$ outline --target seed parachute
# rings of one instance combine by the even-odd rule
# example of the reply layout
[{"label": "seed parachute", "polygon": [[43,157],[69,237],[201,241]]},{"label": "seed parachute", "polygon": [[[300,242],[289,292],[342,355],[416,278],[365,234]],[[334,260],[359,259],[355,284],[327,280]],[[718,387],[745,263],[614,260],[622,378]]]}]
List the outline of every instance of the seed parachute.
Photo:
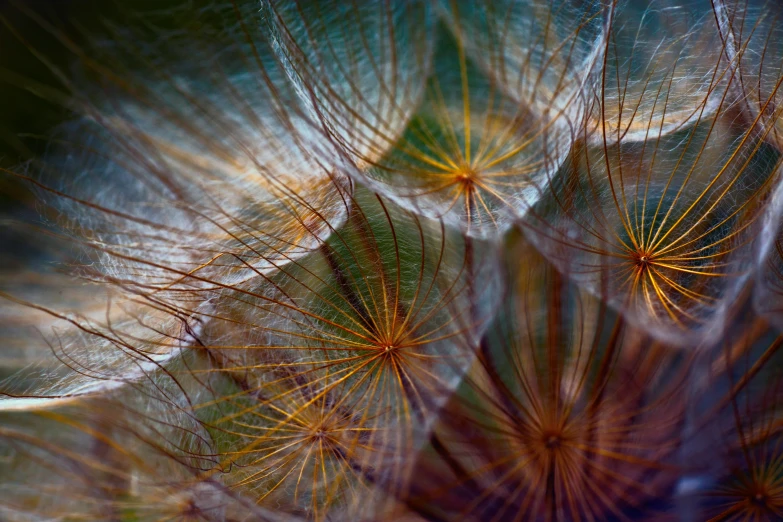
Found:
[{"label": "seed parachute", "polygon": [[783,519],[783,4],[776,0],[170,0],[132,3],[11,0],[0,4],[0,116],[0,521],[538,522],[773,522]]}]

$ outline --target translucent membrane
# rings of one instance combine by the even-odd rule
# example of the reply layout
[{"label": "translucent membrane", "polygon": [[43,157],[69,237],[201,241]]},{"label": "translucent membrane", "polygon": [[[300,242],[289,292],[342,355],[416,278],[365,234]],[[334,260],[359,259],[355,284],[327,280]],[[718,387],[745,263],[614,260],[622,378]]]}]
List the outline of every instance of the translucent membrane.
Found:
[{"label": "translucent membrane", "polygon": [[687,451],[682,454],[683,465],[689,470],[691,488],[681,494],[680,513],[697,520],[749,520],[770,521],[779,519],[783,508],[781,485],[783,466],[783,411],[781,407],[783,396],[783,376],[780,371],[783,360],[782,338],[762,320],[754,317],[749,307],[704,360],[698,376],[706,385],[692,406],[686,443]]},{"label": "translucent membrane", "polygon": [[[731,59],[736,80],[732,84],[740,116],[748,120],[756,121],[759,134],[778,151],[783,147],[781,108],[781,79],[783,75],[783,45],[782,32],[783,10],[777,2],[727,0],[717,4],[716,15],[725,43],[725,52]],[[766,216],[762,233],[758,236],[758,268],[754,302],[756,309],[779,328],[783,325],[783,263],[780,230],[783,188],[778,181],[778,186],[771,198],[771,204]]]},{"label": "translucent membrane", "polygon": [[529,244],[517,236],[508,252],[507,267],[516,296],[506,301],[482,342],[481,355],[435,425],[432,446],[420,455],[411,502],[432,519],[484,521],[651,519],[663,509],[656,501],[668,495],[681,475],[675,464],[681,444],[680,435],[687,404],[686,384],[694,359],[655,341],[558,274]]},{"label": "translucent membrane", "polygon": [[225,517],[254,512],[252,505],[236,509],[238,503],[217,483],[197,479],[194,475],[210,461],[211,441],[205,429],[188,410],[186,390],[193,391],[193,380],[181,374],[178,379],[162,374],[144,383],[96,398],[84,399],[44,410],[36,409],[0,413],[0,488],[4,492],[0,501],[0,512],[5,520],[20,521],[62,517],[65,513],[70,517],[94,520],[117,519],[185,519],[196,516],[206,520],[219,520]]},{"label": "translucent membrane", "polygon": [[732,83],[739,105],[748,119],[759,119],[769,141],[779,149],[783,146],[783,120],[781,114],[783,62],[783,7],[777,2],[762,0],[724,0],[716,4],[716,17],[725,45],[725,53],[730,58],[736,80]]},{"label": "translucent membrane", "polygon": [[[109,393],[127,384],[148,380],[148,375],[177,356],[183,347],[188,346],[197,327],[191,330],[183,318],[178,319],[151,305],[146,306],[98,284],[86,284],[83,279],[52,270],[57,255],[28,259],[28,269],[25,273],[3,274],[0,278],[0,297],[5,302],[0,312],[0,333],[4,348],[0,364],[0,412],[43,410],[56,408],[83,398]],[[68,249],[68,242],[49,237],[45,243],[47,249]],[[32,242],[41,241],[41,237],[30,233],[30,227],[18,222],[19,232],[27,232]]]},{"label": "translucent membrane", "polygon": [[446,231],[440,224],[424,221],[362,191],[347,222],[319,251],[285,267],[263,284],[238,285],[219,300],[202,341],[216,363],[214,371],[234,381],[236,390],[198,406],[208,415],[216,433],[222,434],[221,459],[224,470],[230,463],[232,471],[225,481],[264,506],[279,506],[284,512],[305,514],[316,519],[380,516],[408,485],[412,453],[423,444],[437,412],[473,360],[478,338],[485,328],[498,290],[489,250]]},{"label": "translucent membrane", "polygon": [[[47,302],[45,306],[0,293],[28,313],[26,328],[0,321],[0,330],[3,334],[16,333],[25,343],[24,360],[13,364],[13,360],[5,360],[15,367],[13,373],[0,384],[0,411],[50,410],[90,397],[106,395],[136,383],[149,381],[151,377],[181,356],[185,350],[195,344],[200,325],[154,306],[113,294],[102,294],[101,288],[91,287],[92,297],[99,304],[73,311],[57,311],[57,303]],[[100,296],[107,300],[100,302]]]},{"label": "translucent membrane", "polygon": [[376,161],[397,140],[424,94],[424,80],[431,66],[435,18],[430,3],[422,0],[404,1],[373,0],[358,2],[345,2],[334,0],[314,2],[290,2],[274,0],[263,0],[262,5],[278,53],[287,66],[287,71],[305,105],[311,113],[337,141],[359,160]]},{"label": "translucent membrane", "polygon": [[[775,204],[777,212],[770,212],[768,227],[772,230],[765,231],[764,237],[767,252],[758,259],[758,269],[754,294],[754,301],[755,309],[778,329],[783,328],[783,238],[780,227],[780,189],[777,190]],[[766,244],[768,239],[770,245]]]},{"label": "translucent membrane", "polygon": [[[203,323],[192,314],[207,307],[215,291],[271,273],[318,247],[347,218],[350,183],[341,173],[341,159],[320,129],[302,113],[269,48],[263,60],[252,59],[264,42],[224,46],[220,55],[207,55],[212,63],[195,63],[175,46],[164,45],[168,55],[156,50],[107,48],[108,61],[142,66],[120,78],[67,42],[103,90],[99,98],[80,91],[72,101],[82,117],[59,128],[44,159],[34,163],[28,172],[11,172],[34,187],[46,202],[50,222],[36,230],[42,238],[55,237],[70,247],[72,271],[82,279],[99,285],[86,309],[67,316],[55,298],[63,288],[52,284],[39,300],[5,291],[2,296],[59,321],[56,332],[46,332],[54,352],[39,366],[0,389],[23,403],[4,403],[4,408],[50,405],[86,395],[103,394],[155,372],[195,344]],[[29,389],[24,384],[36,370],[43,374]],[[203,52],[205,43],[194,38],[189,44]],[[163,57],[174,60],[164,69],[158,68]]]},{"label": "translucent membrane", "polygon": [[734,299],[751,272],[757,251],[751,243],[764,226],[765,206],[772,191],[779,155],[752,131],[734,127],[732,122],[719,118],[704,121],[686,131],[649,139],[642,143],[579,149],[551,187],[551,193],[526,217],[526,229],[539,248],[569,276],[602,297],[637,324],[654,335],[678,343],[709,343],[720,335],[723,318],[732,308]]},{"label": "translucent membrane", "polygon": [[467,1],[441,0],[441,12],[445,21],[464,46],[467,53],[504,93],[518,104],[526,106],[531,113],[548,121],[560,121],[578,125],[583,117],[585,86],[594,67],[600,63],[604,45],[607,11],[601,2],[589,0],[552,2],[536,0]]},{"label": "translucent membrane", "polygon": [[[4,294],[11,300],[47,313],[63,328],[50,339],[59,362],[49,357],[55,369],[29,390],[17,384],[3,391],[25,401],[26,408],[42,397],[47,408],[52,400],[106,392],[142,378],[179,355],[183,348],[193,345],[201,325],[191,315],[209,301],[210,292],[268,273],[315,248],[344,220],[347,210],[342,191],[346,189],[331,172],[321,169],[312,157],[301,153],[292,136],[280,130],[275,137],[263,129],[283,123],[267,121],[254,137],[253,146],[264,145],[260,153],[211,140],[211,149],[195,150],[195,144],[166,134],[165,124],[148,113],[113,121],[97,143],[88,142],[88,159],[67,157],[56,172],[79,172],[76,179],[61,176],[66,186],[54,189],[40,182],[47,195],[55,194],[58,207],[74,218],[61,235],[73,238],[93,264],[79,269],[82,277],[112,288],[113,301],[100,301],[100,291],[93,293],[91,306],[99,309],[98,317],[66,316],[50,299],[36,302]],[[62,287],[48,289],[54,296]],[[236,121],[231,131],[238,132]]]},{"label": "translucent membrane", "polygon": [[[138,291],[185,301],[197,292],[267,273],[317,247],[345,217],[346,207],[342,192],[349,187],[341,180],[335,166],[321,161],[317,134],[294,129],[292,121],[268,111],[231,112],[231,104],[213,106],[222,114],[205,116],[186,114],[192,107],[177,107],[182,113],[159,115],[133,107],[123,107],[123,112],[104,120],[104,127],[79,129],[86,134],[96,131],[100,135],[83,146],[88,148],[87,158],[69,158],[57,171],[58,175],[79,167],[80,183],[59,190],[71,196],[64,203],[82,218],[74,226],[88,229],[88,244],[94,247],[114,282],[136,287]],[[109,178],[98,186],[85,182],[92,175]],[[112,184],[117,190],[106,190]]]},{"label": "translucent membrane", "polygon": [[473,237],[495,237],[506,230],[515,217],[523,214],[540,197],[550,178],[568,153],[572,132],[562,119],[547,120],[511,98],[466,55],[463,41],[442,31],[432,73],[427,82],[427,88],[423,102],[418,106],[402,136],[385,155],[365,168],[359,180],[403,206],[423,215],[441,218],[447,223]]},{"label": "translucent membrane", "polygon": [[[615,1],[607,8],[608,31],[604,43],[603,60],[596,67],[588,110],[588,125],[605,130],[606,138],[613,142],[642,141],[652,137],[678,131],[716,112],[721,103],[732,74],[732,68],[724,54],[722,41],[710,0],[664,0],[655,2]],[[603,134],[594,137],[603,142]]]}]

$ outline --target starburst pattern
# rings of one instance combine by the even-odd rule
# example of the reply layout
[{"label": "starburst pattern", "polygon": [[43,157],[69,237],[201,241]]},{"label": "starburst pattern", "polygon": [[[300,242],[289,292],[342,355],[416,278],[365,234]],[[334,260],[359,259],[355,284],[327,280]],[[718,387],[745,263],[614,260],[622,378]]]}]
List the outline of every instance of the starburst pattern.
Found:
[{"label": "starburst pattern", "polygon": [[218,430],[243,441],[226,455],[225,460],[243,470],[235,486],[247,486],[257,492],[259,502],[285,494],[317,519],[324,519],[333,503],[350,510],[363,505],[370,485],[403,489],[410,466],[403,457],[421,444],[433,417],[472,361],[475,345],[488,320],[494,285],[486,257],[478,255],[472,242],[460,243],[441,226],[425,222],[366,193],[355,200],[350,220],[316,255],[281,269],[265,289],[238,285],[223,293],[210,319],[210,326],[199,339],[220,365],[213,372],[224,373],[236,383],[237,391],[204,405],[222,411],[210,423]]},{"label": "starburst pattern", "polygon": [[780,371],[781,339],[762,322],[757,322],[754,328],[743,334],[735,334],[721,345],[721,356],[713,364],[714,378],[726,388],[726,392],[706,401],[700,408],[708,413],[699,415],[693,435],[700,440],[702,448],[689,455],[690,466],[704,478],[706,469],[715,479],[699,497],[699,519],[714,521],[732,521],[747,520],[770,521],[779,519],[783,513],[783,499],[781,485],[782,458],[780,441],[781,419],[781,378]]},{"label": "starburst pattern", "polygon": [[529,213],[527,221],[531,237],[574,278],[655,329],[670,340],[687,340],[689,332],[698,331],[700,339],[710,339],[704,331],[725,315],[727,303],[746,280],[752,260],[752,244],[761,227],[779,161],[777,152],[748,132],[733,136],[731,127],[718,120],[707,120],[685,132],[648,139],[645,143],[586,148],[578,152],[551,189],[554,197],[537,212]]},{"label": "starburst pattern", "polygon": [[[448,480],[422,476],[417,503],[424,512],[431,512],[433,504],[450,519],[483,520],[598,520],[630,518],[653,513],[659,498],[672,490],[681,473],[675,458],[681,443],[680,434],[685,421],[685,404],[681,399],[694,358],[680,356],[629,327],[591,297],[571,287],[520,240],[509,250],[515,263],[511,279],[519,286],[516,300],[506,306],[482,344],[480,361],[455,397],[434,434],[432,456],[424,455],[421,466]],[[539,305],[540,295],[547,296],[546,308]]]}]

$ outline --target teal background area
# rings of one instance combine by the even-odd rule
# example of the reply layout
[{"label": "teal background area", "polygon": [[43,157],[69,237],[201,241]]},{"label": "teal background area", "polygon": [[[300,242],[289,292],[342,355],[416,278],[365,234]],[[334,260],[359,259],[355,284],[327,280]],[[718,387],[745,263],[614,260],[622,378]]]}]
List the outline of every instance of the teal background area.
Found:
[{"label": "teal background area", "polygon": [[[153,15],[161,31],[174,30],[178,27],[177,12],[198,9],[200,3],[183,0],[0,0],[0,168],[17,168],[24,162],[41,155],[46,146],[46,137],[51,129],[71,116],[67,108],[52,99],[51,92],[67,93],[53,72],[36,54],[42,57],[68,76],[74,69],[74,55],[35,17],[39,17],[78,46],[85,48],[106,37],[108,26],[123,27],[140,23],[138,16]],[[6,176],[0,176],[0,209],[6,213],[12,208],[31,204],[30,193]]]},{"label": "teal background area", "polygon": [[[196,12],[210,4],[185,0],[0,0],[0,168],[20,172],[36,172],[35,160],[41,158],[46,150],[48,137],[58,125],[74,117],[63,101],[68,99],[68,91],[52,69],[57,69],[67,77],[78,77],[78,61],[58,37],[55,32],[89,54],[96,45],[111,39],[111,31],[126,29],[133,34],[164,35],[185,25],[183,13]],[[41,221],[41,206],[28,186],[7,173],[0,172],[0,262],[5,273],[21,270],[28,261],[40,256],[37,245],[25,239],[16,222],[36,223]],[[128,70],[123,64],[117,64],[119,75]],[[145,24],[151,20],[156,30],[149,31]]]}]

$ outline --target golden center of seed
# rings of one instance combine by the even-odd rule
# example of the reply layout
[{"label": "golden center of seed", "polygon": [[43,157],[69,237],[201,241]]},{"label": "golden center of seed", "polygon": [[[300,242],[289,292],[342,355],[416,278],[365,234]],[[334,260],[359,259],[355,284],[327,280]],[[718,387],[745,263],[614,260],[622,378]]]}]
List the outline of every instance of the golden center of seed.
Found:
[{"label": "golden center of seed", "polygon": [[543,441],[544,445],[548,451],[554,450],[560,447],[562,441],[561,437],[553,433],[549,433],[544,436]]},{"label": "golden center of seed", "polygon": [[392,355],[393,354],[398,350],[399,346],[395,344],[386,344],[382,346],[382,350],[384,354],[388,355]]},{"label": "golden center of seed", "polygon": [[642,251],[643,252],[637,252],[632,255],[633,262],[640,270],[646,269],[649,265],[653,263],[653,257],[650,253]]},{"label": "golden center of seed", "polygon": [[477,178],[477,173],[470,167],[465,167],[456,172],[455,178],[457,182],[465,185],[469,185],[473,183]]},{"label": "golden center of seed", "polygon": [[754,504],[763,506],[767,504],[767,495],[762,491],[757,491],[751,498],[751,502]]},{"label": "golden center of seed", "polygon": [[311,431],[311,440],[320,440],[322,441],[328,437],[327,430],[322,426],[318,426]]}]

